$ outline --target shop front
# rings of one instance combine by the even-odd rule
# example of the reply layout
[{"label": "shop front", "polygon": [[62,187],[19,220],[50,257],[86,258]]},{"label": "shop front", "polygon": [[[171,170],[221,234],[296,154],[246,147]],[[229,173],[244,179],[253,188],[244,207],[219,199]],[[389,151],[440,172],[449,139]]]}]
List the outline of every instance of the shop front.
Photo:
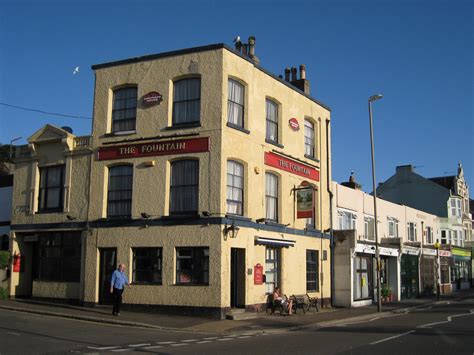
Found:
[{"label": "shop front", "polygon": [[401,294],[401,299],[408,299],[418,297],[419,293],[419,261],[420,249],[415,247],[407,246],[402,246],[402,255],[400,261]]},{"label": "shop front", "polygon": [[465,248],[455,247],[451,247],[451,251],[453,258],[453,264],[451,268],[451,276],[452,290],[456,291],[465,289],[470,288],[471,270],[471,250]]},{"label": "shop front", "polygon": [[437,293],[437,282],[438,274],[437,253],[436,249],[432,248],[428,248],[424,247],[422,251],[420,262],[420,285],[421,295],[429,297]]}]

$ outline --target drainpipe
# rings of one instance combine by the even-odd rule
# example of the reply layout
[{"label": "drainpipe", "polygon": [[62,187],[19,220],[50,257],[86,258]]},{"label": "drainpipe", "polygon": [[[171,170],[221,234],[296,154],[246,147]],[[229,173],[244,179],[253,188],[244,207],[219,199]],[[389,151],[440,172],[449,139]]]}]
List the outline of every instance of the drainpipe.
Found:
[{"label": "drainpipe", "polygon": [[326,162],[327,168],[326,166],[327,178],[327,190],[329,195],[330,215],[330,258],[331,256],[330,265],[331,287],[331,305],[334,306],[334,294],[335,290],[334,279],[334,251],[335,245],[334,246],[333,224],[333,194],[331,188],[331,179],[329,167],[330,165],[330,158],[329,151],[330,153],[329,137],[330,133],[329,132],[329,122],[330,121],[326,120]]}]

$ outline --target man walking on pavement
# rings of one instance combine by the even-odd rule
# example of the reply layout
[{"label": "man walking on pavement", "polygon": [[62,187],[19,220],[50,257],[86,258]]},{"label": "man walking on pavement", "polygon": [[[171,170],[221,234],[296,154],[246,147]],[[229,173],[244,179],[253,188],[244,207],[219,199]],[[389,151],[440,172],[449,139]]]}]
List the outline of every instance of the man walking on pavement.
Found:
[{"label": "man walking on pavement", "polygon": [[113,310],[112,314],[116,316],[120,316],[120,308],[122,301],[122,296],[124,289],[125,285],[130,285],[127,277],[125,274],[125,264],[119,264],[118,269],[114,271],[112,275],[110,292],[113,294],[114,300]]}]

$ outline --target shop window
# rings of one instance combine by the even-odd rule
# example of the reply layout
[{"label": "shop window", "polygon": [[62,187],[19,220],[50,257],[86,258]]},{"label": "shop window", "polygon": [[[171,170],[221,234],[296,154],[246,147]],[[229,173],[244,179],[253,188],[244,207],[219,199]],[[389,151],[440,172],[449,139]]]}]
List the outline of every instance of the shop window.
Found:
[{"label": "shop window", "polygon": [[80,282],[81,258],[81,234],[70,232],[55,232],[40,235],[39,244],[37,279],[41,281],[72,282]]},{"label": "shop window", "polygon": [[408,222],[407,225],[407,237],[408,241],[413,242],[417,241],[417,234],[416,223],[410,222]]},{"label": "shop window", "polygon": [[265,252],[265,275],[266,279],[265,284],[265,290],[267,294],[273,293],[276,287],[280,285],[280,259],[281,248],[277,247],[273,247],[267,246]]},{"label": "shop window", "polygon": [[364,219],[364,239],[368,240],[369,241],[375,241],[375,227],[374,218],[369,216],[365,216]]},{"label": "shop window", "polygon": [[391,237],[398,238],[399,235],[398,230],[398,226],[399,222],[397,219],[390,217],[387,218],[388,226],[388,236]]},{"label": "shop window", "polygon": [[200,122],[200,104],[201,82],[201,78],[188,78],[174,82],[173,106],[172,117],[172,125],[182,125],[198,123]]},{"label": "shop window", "polygon": [[278,221],[278,176],[271,173],[266,173],[265,176],[266,180],[265,189],[266,215],[266,219],[274,221]]},{"label": "shop window", "polygon": [[319,266],[318,251],[314,250],[307,250],[306,253],[306,292],[315,292],[319,291],[319,282],[318,278],[319,272]]},{"label": "shop window", "polygon": [[63,164],[60,166],[56,166],[41,168],[40,169],[39,203],[38,212],[53,212],[62,211],[63,207],[64,183],[64,173],[65,169]]},{"label": "shop window", "polygon": [[227,163],[227,213],[231,214],[242,215],[243,213],[243,202],[244,180],[244,166],[237,162],[229,160]]},{"label": "shop window", "polygon": [[372,298],[372,293],[373,289],[372,284],[372,277],[373,273],[372,264],[372,256],[361,256],[359,255],[354,258],[354,268],[355,274],[354,281],[354,300],[359,300],[368,299]]},{"label": "shop window", "polygon": [[196,160],[180,160],[172,163],[171,166],[170,201],[170,215],[177,215],[196,214],[198,210],[199,177],[199,162]]},{"label": "shop window", "polygon": [[266,141],[273,143],[278,143],[278,123],[279,119],[278,114],[278,104],[271,100],[267,99],[266,102]]},{"label": "shop window", "polygon": [[209,285],[209,247],[180,247],[176,249],[176,284],[182,285],[191,284],[191,285],[196,284]]},{"label": "shop window", "polygon": [[133,165],[118,165],[120,166],[109,167],[109,174],[108,195],[107,214],[108,217],[130,217],[131,215],[132,196],[133,178]]},{"label": "shop window", "polygon": [[132,283],[158,284],[162,284],[162,248],[133,248],[133,264]]},{"label": "shop window", "polygon": [[228,84],[228,123],[237,127],[244,128],[244,92],[245,94],[244,86],[235,80],[229,79]]},{"label": "shop window", "polygon": [[112,122],[112,132],[120,132],[135,131],[137,108],[137,86],[131,86],[114,90],[113,95]]},{"label": "shop window", "polygon": [[316,157],[315,152],[315,128],[314,123],[306,119],[304,121],[304,136],[305,152],[305,156],[313,159]]}]

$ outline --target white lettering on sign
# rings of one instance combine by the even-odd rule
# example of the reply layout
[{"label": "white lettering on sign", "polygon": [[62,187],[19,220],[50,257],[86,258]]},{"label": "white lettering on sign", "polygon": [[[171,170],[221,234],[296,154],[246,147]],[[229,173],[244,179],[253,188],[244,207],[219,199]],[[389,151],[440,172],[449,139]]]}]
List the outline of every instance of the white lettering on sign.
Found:
[{"label": "white lettering on sign", "polygon": [[310,173],[309,169],[305,168],[305,167],[293,164],[291,162],[280,159],[278,161],[280,166],[284,168],[290,169],[290,170],[308,175],[310,175]]},{"label": "white lettering on sign", "polygon": [[135,154],[136,150],[135,147],[121,147],[120,149],[119,147],[120,155],[124,155]]},{"label": "white lettering on sign", "polygon": [[186,142],[180,142],[176,143],[159,143],[147,145],[143,145],[141,148],[141,152],[144,153],[157,152],[168,151],[185,150],[186,148]]}]

